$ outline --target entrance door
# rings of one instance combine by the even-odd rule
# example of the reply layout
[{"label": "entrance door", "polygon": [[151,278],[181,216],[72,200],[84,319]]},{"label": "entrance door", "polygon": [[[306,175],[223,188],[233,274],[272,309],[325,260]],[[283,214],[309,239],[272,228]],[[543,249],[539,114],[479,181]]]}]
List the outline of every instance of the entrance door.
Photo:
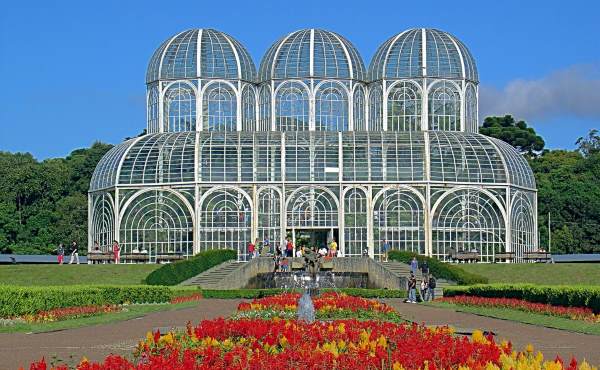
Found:
[{"label": "entrance door", "polygon": [[336,241],[338,240],[339,230],[336,228],[321,228],[317,229],[296,229],[288,230],[287,234],[292,240],[295,247],[307,247],[309,246],[319,248],[326,246],[327,248],[333,237]]}]

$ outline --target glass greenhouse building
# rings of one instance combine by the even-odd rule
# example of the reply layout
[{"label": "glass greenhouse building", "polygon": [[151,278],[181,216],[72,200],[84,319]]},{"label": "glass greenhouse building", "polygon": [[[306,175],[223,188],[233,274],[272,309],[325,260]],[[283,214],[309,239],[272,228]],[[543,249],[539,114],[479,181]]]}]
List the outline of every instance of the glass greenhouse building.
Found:
[{"label": "glass greenhouse building", "polygon": [[293,32],[276,41],[266,52],[258,70],[246,49],[233,36],[211,29],[193,29],[176,34],[160,45],[150,60],[146,76],[147,96],[147,134],[116,145],[99,162],[92,178],[89,194],[89,245],[96,241],[107,251],[113,239],[120,240],[122,253],[148,249],[151,262],[157,254],[191,255],[208,249],[233,248],[244,261],[249,241],[268,238],[274,246],[289,236],[297,242],[309,234],[312,240],[337,238],[342,256],[381,255],[384,238],[396,249],[411,251],[445,260],[451,251],[478,251],[481,261],[492,261],[497,253],[514,252],[518,259],[537,246],[537,196],[533,174],[525,159],[513,147],[501,141],[478,134],[478,75],[475,61],[466,46],[452,35],[435,29],[411,29],[392,36],[378,48],[367,71],[357,49],[345,38],[331,31],[308,29]]}]

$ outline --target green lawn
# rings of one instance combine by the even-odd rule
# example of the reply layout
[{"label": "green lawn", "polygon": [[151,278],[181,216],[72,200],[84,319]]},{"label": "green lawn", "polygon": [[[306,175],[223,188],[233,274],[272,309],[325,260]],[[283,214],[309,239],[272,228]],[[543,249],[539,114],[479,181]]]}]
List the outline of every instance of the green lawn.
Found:
[{"label": "green lawn", "polygon": [[545,285],[600,285],[600,264],[577,264],[573,263],[557,264],[535,263],[537,264],[460,264],[459,267],[469,272],[484,276],[488,278],[490,283],[529,283]]},{"label": "green lawn", "polygon": [[169,311],[179,309],[192,307],[198,304],[198,301],[192,301],[178,304],[150,304],[130,305],[126,307],[126,311],[111,313],[80,318],[46,323],[18,323],[14,325],[6,326],[0,326],[0,333],[12,333],[16,332],[35,333],[62,330],[108,323],[122,321],[144,316],[149,313],[160,311]]},{"label": "green lawn", "polygon": [[132,285],[143,284],[143,279],[151,272],[161,266],[154,264],[123,264],[119,265],[105,264],[99,264],[97,265],[4,265],[0,266],[0,284],[12,285],[29,286],[66,285],[82,284],[105,285]]},{"label": "green lawn", "polygon": [[478,315],[502,319],[552,328],[594,335],[600,335],[600,323],[593,323],[580,320],[573,320],[565,318],[547,315],[526,312],[503,308],[496,308],[478,307],[457,305],[448,303],[435,302],[426,304],[432,306],[450,309],[460,312],[472,313]]}]

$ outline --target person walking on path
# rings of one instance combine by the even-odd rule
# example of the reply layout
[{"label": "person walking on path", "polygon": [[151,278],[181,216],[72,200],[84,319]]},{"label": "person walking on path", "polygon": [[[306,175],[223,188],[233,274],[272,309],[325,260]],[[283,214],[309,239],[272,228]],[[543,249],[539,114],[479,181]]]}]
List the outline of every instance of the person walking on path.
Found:
[{"label": "person walking on path", "polygon": [[411,272],[411,274],[416,275],[418,268],[418,262],[416,258],[417,257],[413,257],[413,258],[410,264]]},{"label": "person walking on path", "polygon": [[293,257],[294,246],[293,245],[292,241],[288,238],[287,240],[285,254],[288,257]]},{"label": "person walking on path", "polygon": [[120,247],[117,241],[115,239],[113,242],[113,247],[114,262],[115,264],[119,264],[120,256]]},{"label": "person walking on path", "polygon": [[428,284],[429,300],[432,301],[435,299],[435,295],[436,281],[435,277],[432,275],[430,275],[429,278]]},{"label": "person walking on path", "polygon": [[79,264],[80,264],[79,260],[78,249],[78,245],[76,241],[73,241],[71,245],[71,249],[70,260],[69,264],[72,264],[76,259],[76,263]]},{"label": "person walking on path", "polygon": [[421,282],[420,287],[420,293],[421,299],[423,302],[427,301],[428,284],[426,279],[425,278],[426,275],[424,275],[424,277]]},{"label": "person walking on path", "polygon": [[[386,238],[383,241],[383,246],[382,244],[384,262],[388,262],[388,254],[390,250],[390,245]],[[381,262],[381,257],[380,260]]]},{"label": "person walking on path", "polygon": [[413,273],[411,271],[411,273],[408,280],[408,302],[411,303],[416,303],[416,279]]},{"label": "person walking on path", "polygon": [[57,256],[58,264],[62,265],[64,260],[65,249],[63,243],[60,243],[56,250],[57,250]]}]

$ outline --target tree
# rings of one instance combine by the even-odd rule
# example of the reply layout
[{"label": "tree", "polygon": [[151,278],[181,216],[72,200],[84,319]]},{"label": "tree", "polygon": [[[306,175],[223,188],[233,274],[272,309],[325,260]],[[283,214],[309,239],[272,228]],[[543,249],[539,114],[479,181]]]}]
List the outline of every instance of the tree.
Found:
[{"label": "tree", "polygon": [[492,137],[499,139],[508,143],[521,152],[531,155],[541,152],[544,149],[545,143],[542,137],[537,134],[533,128],[529,127],[526,122],[522,120],[517,122],[511,115],[506,115],[502,117],[494,116],[485,118],[483,125],[480,129],[480,133]]},{"label": "tree", "polygon": [[576,142],[577,147],[578,145],[578,150],[586,157],[600,152],[600,136],[597,129],[593,129],[589,131],[589,132],[587,137],[580,137]]}]

